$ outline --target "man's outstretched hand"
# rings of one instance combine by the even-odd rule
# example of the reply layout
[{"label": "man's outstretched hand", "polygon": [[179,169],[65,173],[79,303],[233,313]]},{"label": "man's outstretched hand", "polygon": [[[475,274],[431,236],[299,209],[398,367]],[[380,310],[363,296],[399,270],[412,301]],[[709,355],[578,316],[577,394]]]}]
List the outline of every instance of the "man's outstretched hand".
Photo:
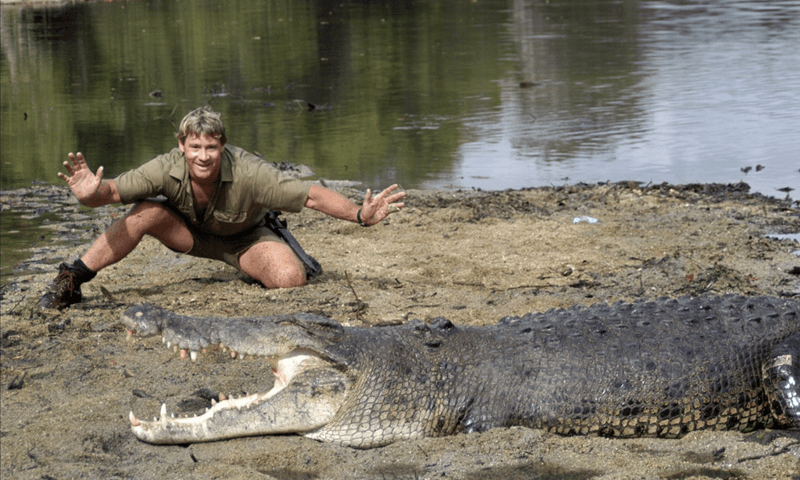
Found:
[{"label": "man's outstretched hand", "polygon": [[67,182],[70,188],[80,203],[91,207],[95,202],[98,192],[102,183],[103,173],[103,167],[99,167],[95,175],[88,166],[82,153],[78,152],[76,157],[72,152],[68,154],[70,161],[62,162],[68,173],[68,175],[58,171],[58,176]]},{"label": "man's outstretched hand", "polygon": [[405,206],[404,203],[396,203],[407,194],[403,191],[398,193],[392,194],[399,186],[395,183],[373,197],[371,190],[367,190],[361,210],[361,220],[368,225],[373,225],[378,223],[385,218],[391,213],[395,213]]}]

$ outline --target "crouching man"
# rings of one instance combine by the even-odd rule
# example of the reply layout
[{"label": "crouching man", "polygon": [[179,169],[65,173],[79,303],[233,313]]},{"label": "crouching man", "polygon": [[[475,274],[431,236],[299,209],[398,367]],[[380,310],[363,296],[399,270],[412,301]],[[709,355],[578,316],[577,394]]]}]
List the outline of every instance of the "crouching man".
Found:
[{"label": "crouching man", "polygon": [[[271,220],[270,210],[298,212],[305,206],[339,219],[356,222],[364,226],[374,225],[405,205],[398,202],[406,193],[391,194],[398,186],[391,186],[373,197],[369,189],[360,208],[345,197],[331,190],[286,176],[259,157],[226,143],[225,130],[219,114],[207,106],[193,111],[184,117],[179,127],[177,148],[111,180],[103,180],[103,166],[93,174],[82,154],[69,154],[69,161],[63,162],[68,174],[60,173],[82,205],[96,207],[115,203],[136,204],[126,216],[113,224],[98,238],[84,255],[72,264],[61,263],[57,277],[39,302],[41,308],[63,309],[81,301],[81,284],[93,279],[98,271],[123,259],[134,249],[145,235],[153,236],[171,250],[194,256],[224,261],[268,288],[285,288],[305,285],[309,274],[309,259],[296,244],[290,245]],[[156,196],[167,197],[156,201]]]}]

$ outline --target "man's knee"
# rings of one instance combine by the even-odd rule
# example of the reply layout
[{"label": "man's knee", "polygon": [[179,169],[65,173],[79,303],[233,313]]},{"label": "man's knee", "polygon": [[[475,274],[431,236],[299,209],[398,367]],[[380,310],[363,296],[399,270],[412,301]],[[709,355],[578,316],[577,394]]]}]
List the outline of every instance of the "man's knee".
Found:
[{"label": "man's knee", "polygon": [[275,287],[267,287],[270,288],[288,288],[301,287],[306,284],[306,279],[305,272],[301,269],[294,269],[292,271],[278,279]]},{"label": "man's knee", "polygon": [[301,263],[288,246],[277,242],[262,242],[251,247],[239,257],[240,268],[247,275],[259,281],[267,288],[291,288],[306,285],[306,273]]},{"label": "man's knee", "polygon": [[282,262],[277,264],[272,268],[265,270],[261,270],[258,280],[267,288],[288,288],[301,287],[306,284],[306,277],[305,272],[298,262],[292,261]]}]

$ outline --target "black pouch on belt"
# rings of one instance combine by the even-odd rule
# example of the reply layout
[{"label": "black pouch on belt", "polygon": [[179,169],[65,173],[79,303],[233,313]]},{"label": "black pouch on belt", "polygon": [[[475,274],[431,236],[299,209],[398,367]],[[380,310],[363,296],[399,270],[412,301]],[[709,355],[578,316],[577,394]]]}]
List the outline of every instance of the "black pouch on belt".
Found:
[{"label": "black pouch on belt", "polygon": [[304,251],[294,236],[288,230],[286,221],[279,217],[282,212],[270,210],[265,218],[266,226],[287,243],[294,252],[303,263],[305,265],[307,278],[310,279],[320,275],[324,271],[318,261]]}]

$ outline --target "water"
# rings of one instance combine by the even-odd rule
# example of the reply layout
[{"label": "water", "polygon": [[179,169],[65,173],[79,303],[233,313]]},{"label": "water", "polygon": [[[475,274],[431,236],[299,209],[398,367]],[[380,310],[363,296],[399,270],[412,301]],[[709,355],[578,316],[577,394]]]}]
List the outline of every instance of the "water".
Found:
[{"label": "water", "polygon": [[[518,50],[516,74],[502,84],[502,106],[490,123],[478,118],[474,126],[483,133],[475,141],[462,144],[453,174],[459,184],[489,189],[563,183],[565,179],[588,182],[629,179],[658,183],[725,182],[745,181],[762,194],[784,196],[778,188],[800,188],[800,110],[800,50],[794,47],[800,39],[800,2],[640,2],[604,2],[597,12],[575,11],[586,2],[551,2],[552,7],[531,6],[517,7],[515,29],[509,30]],[[514,80],[518,78],[540,81],[540,86],[520,90]],[[497,173],[486,174],[487,159],[492,159]]]},{"label": "water", "polygon": [[[309,164],[319,177],[357,181],[373,189],[397,182],[408,188],[468,188],[499,189],[569,183],[626,180],[679,183],[747,181],[756,192],[783,197],[782,188],[800,188],[800,1],[673,1],[595,0],[355,1],[155,1],[84,3],[56,8],[2,8],[0,76],[0,189],[19,188],[37,181],[59,183],[55,174],[68,152],[82,150],[93,168],[102,165],[110,178],[175,146],[174,133],[183,114],[207,102],[224,114],[230,143],[261,153],[268,160]],[[25,229],[2,212],[2,274],[9,270],[9,230],[35,244],[41,234],[32,220]]]}]

